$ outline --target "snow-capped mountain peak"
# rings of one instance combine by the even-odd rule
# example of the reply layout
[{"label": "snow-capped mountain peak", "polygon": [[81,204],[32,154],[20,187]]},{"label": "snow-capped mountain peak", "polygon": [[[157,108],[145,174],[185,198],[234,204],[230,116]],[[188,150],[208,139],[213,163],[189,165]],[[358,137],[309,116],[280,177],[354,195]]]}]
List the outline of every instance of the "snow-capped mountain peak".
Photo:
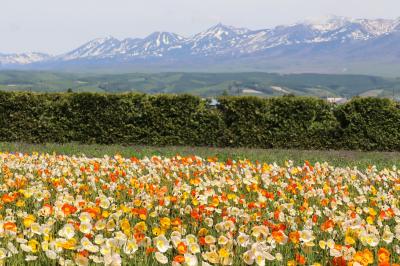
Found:
[{"label": "snow-capped mountain peak", "polygon": [[365,32],[365,34],[368,34],[372,36],[378,36],[392,32],[399,24],[399,20],[383,19],[354,19],[346,17],[330,15],[317,20],[308,20],[303,23],[310,26],[314,29],[323,32],[329,32],[337,30],[345,31],[344,27],[350,27],[356,25],[361,27]]},{"label": "snow-capped mountain peak", "polygon": [[392,20],[386,19],[380,19],[372,20],[366,19],[362,19],[357,21],[359,23],[370,33],[376,36],[382,35],[383,34],[387,34],[391,32],[397,27],[398,23],[398,22]]},{"label": "snow-capped mountain peak", "polygon": [[174,45],[178,43],[183,41],[185,38],[179,35],[173,33],[165,32],[155,32],[145,38],[145,40],[151,42],[155,42],[155,45],[158,47],[165,46]]},{"label": "snow-capped mountain peak", "polygon": [[352,19],[346,17],[332,15],[326,16],[320,18],[314,19],[309,19],[303,22],[298,23],[308,25],[314,29],[322,32],[326,32],[336,30],[352,22]]},{"label": "snow-capped mountain peak", "polygon": [[91,41],[64,55],[60,56],[61,59],[66,60],[71,60],[89,58],[102,57],[106,57],[112,55],[111,51],[120,45],[120,41],[113,37],[110,36],[102,38],[98,38]]},{"label": "snow-capped mountain peak", "polygon": [[[254,30],[233,27],[219,23],[204,31],[187,38],[170,32],[155,32],[144,38],[129,38],[120,40],[110,36],[92,40],[68,53],[53,57],[37,53],[13,55],[0,55],[0,62],[4,65],[21,65],[52,60],[61,63],[66,61],[113,60],[127,62],[136,60],[157,59],[179,60],[183,59],[189,61],[196,58],[211,58],[222,56],[226,58],[234,58],[249,55],[275,53],[280,56],[286,55],[286,51],[301,53],[303,48],[307,53],[316,49],[320,52],[333,48],[338,49],[342,46],[356,44],[360,46],[369,41],[373,41],[378,44],[381,37],[389,36],[400,31],[400,19],[354,19],[336,16],[329,16],[318,20],[309,20],[291,25],[283,25],[268,29]],[[384,39],[384,46],[396,47],[397,38],[400,34],[394,34],[392,43],[390,39]],[[283,52],[277,53],[277,49]]]},{"label": "snow-capped mountain peak", "polygon": [[237,28],[230,26],[225,25],[221,23],[218,24],[206,30],[195,35],[193,39],[196,41],[202,39],[206,38],[211,39],[215,39],[221,41],[225,39],[230,38],[236,35],[241,35],[246,33],[250,31],[247,29],[241,28]]},{"label": "snow-capped mountain peak", "polygon": [[239,44],[241,40],[247,38],[247,34],[251,32],[250,30],[242,28],[238,28],[225,25],[220,23],[206,30],[195,35],[187,41],[187,43],[191,50],[191,54],[196,55],[222,54],[226,51],[231,50]]}]

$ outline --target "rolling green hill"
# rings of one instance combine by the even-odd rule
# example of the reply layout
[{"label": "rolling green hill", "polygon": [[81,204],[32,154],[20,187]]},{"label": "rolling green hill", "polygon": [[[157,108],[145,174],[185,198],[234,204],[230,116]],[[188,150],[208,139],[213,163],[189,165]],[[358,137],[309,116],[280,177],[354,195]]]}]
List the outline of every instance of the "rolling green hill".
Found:
[{"label": "rolling green hill", "polygon": [[281,74],[254,72],[232,73],[185,73],[181,72],[171,73],[140,73],[118,74],[84,74],[25,71],[0,71],[0,90],[13,91],[58,92],[71,89],[75,92],[108,92],[112,93],[119,92],[168,93],[186,93],[203,96],[214,96],[223,94],[236,95],[242,95],[273,96],[286,94],[307,95],[321,97],[347,97],[358,96],[392,97],[394,91],[396,96],[400,96],[400,79],[392,79],[374,76],[358,75],[301,74]]}]

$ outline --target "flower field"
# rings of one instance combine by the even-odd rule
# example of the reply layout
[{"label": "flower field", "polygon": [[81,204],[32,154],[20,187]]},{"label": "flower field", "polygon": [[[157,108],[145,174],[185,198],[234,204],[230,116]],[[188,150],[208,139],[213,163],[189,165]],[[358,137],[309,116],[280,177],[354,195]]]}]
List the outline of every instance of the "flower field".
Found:
[{"label": "flower field", "polygon": [[324,163],[294,165],[289,161],[283,165],[231,160],[219,161],[215,158],[179,157],[124,158],[119,156],[96,158],[42,154],[0,153],[0,262],[9,265],[21,265],[29,263],[40,265],[160,265],[377,265],[400,265],[400,257],[400,171],[395,168],[379,170],[373,166],[362,170],[334,167]]}]

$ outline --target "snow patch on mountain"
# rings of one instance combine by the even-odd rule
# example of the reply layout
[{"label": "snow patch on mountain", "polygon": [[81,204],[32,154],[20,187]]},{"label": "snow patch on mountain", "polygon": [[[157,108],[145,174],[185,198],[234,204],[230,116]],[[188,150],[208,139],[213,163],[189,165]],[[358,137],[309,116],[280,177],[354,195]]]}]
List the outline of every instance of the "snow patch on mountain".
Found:
[{"label": "snow patch on mountain", "polygon": [[3,65],[25,65],[37,62],[39,62],[47,60],[51,58],[51,56],[43,53],[39,53],[31,52],[30,53],[12,54],[0,54],[0,64]]}]

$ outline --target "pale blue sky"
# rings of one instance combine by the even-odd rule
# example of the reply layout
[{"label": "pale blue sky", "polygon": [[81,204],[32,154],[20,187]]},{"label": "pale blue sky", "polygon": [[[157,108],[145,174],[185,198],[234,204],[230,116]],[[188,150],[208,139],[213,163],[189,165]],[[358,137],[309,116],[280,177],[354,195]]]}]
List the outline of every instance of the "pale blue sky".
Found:
[{"label": "pale blue sky", "polygon": [[111,35],[118,38],[135,37],[143,37],[155,31],[171,31],[188,37],[219,22],[230,25],[258,29],[271,27],[280,24],[287,24],[333,14],[357,18],[395,18],[400,16],[400,0],[0,0],[0,52],[7,53],[33,51],[45,52],[55,54],[66,52],[94,38]]}]

